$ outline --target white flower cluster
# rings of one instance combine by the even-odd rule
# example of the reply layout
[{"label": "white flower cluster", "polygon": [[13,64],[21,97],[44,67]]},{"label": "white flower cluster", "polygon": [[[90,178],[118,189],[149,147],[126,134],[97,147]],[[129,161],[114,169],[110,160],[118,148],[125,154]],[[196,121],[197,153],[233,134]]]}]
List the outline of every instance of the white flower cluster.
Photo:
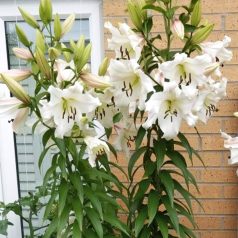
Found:
[{"label": "white flower cluster", "polygon": [[[149,128],[157,121],[164,134],[163,137],[169,140],[177,136],[179,132],[182,120],[185,120],[189,126],[194,126],[199,120],[206,123],[208,119],[216,110],[216,105],[219,100],[226,95],[226,84],[227,80],[222,75],[220,69],[224,62],[232,59],[232,52],[226,49],[230,42],[230,38],[226,36],[223,41],[205,43],[201,44],[202,51],[201,54],[194,57],[190,57],[184,53],[177,53],[172,61],[168,61],[161,63],[158,62],[158,69],[154,70],[150,75],[146,75],[141,69],[137,62],[140,56],[138,53],[142,51],[137,48],[142,47],[142,40],[125,24],[119,24],[119,29],[114,27],[109,23],[104,24],[112,34],[112,38],[108,40],[110,49],[115,51],[117,60],[111,60],[108,71],[108,75],[114,88],[113,92],[115,107],[129,107],[128,114],[133,113],[137,105],[140,110],[145,110],[148,114],[148,118],[143,124],[143,128]],[[161,85],[164,90],[157,92],[153,89],[154,84],[151,77]],[[148,92],[153,92],[152,96],[147,100]]]},{"label": "white flower cluster", "polygon": [[[172,61],[158,63],[158,67],[149,75],[144,72],[138,62],[141,56],[143,44],[143,39],[131,30],[127,23],[120,24],[118,29],[108,22],[104,25],[112,33],[112,38],[108,40],[110,50],[115,51],[116,59],[111,59],[107,71],[104,76],[93,75],[84,70],[76,75],[74,61],[68,63],[61,59],[55,60],[53,65],[57,80],[47,89],[49,96],[39,101],[40,122],[44,127],[43,131],[48,128],[55,128],[55,136],[61,138],[68,136],[82,139],[87,146],[90,164],[95,165],[96,154],[103,152],[109,152],[109,148],[105,142],[99,139],[99,134],[96,129],[95,118],[105,128],[114,127],[118,135],[116,147],[129,151],[130,141],[133,141],[136,134],[136,128],[130,117],[134,114],[137,108],[141,111],[146,111],[148,118],[140,124],[147,129],[157,122],[163,133],[163,137],[169,140],[177,136],[180,130],[181,123],[184,119],[190,126],[194,126],[199,120],[205,123],[216,109],[216,104],[226,93],[226,80],[222,75],[220,69],[224,62],[232,59],[232,53],[226,48],[231,40],[227,37],[222,41],[201,44],[202,53],[192,58],[184,53],[177,53]],[[18,128],[24,123],[30,110],[22,105],[22,100],[16,97],[5,99],[0,99],[0,116],[7,115],[9,120],[13,120],[14,131],[19,132]],[[9,71],[10,76],[18,81],[28,77],[31,72],[24,70],[18,72]],[[24,95],[23,90],[19,88],[20,97],[29,103],[30,97]],[[18,51],[18,57],[24,58],[26,52]],[[162,91],[155,91],[156,82],[161,86]],[[118,116],[119,120],[114,119]]]}]

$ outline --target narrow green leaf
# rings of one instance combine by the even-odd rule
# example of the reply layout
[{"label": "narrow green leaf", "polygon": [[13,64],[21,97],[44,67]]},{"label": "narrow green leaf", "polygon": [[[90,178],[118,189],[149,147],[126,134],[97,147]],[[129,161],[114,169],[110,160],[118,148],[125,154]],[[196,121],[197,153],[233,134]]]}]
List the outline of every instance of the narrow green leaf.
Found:
[{"label": "narrow green leaf", "polygon": [[97,211],[98,212],[101,219],[103,220],[103,213],[101,203],[97,197],[96,197],[94,192],[88,187],[85,186],[84,188],[85,194],[86,197],[91,201],[92,205]]},{"label": "narrow green leaf", "polygon": [[145,207],[140,211],[139,210],[138,215],[135,221],[135,237],[138,237],[143,227],[144,227],[147,216],[147,208]]},{"label": "narrow green leaf", "polygon": [[96,232],[99,237],[99,238],[103,238],[103,230],[101,222],[98,215],[95,211],[94,209],[87,207],[85,207],[85,210],[88,217],[92,224],[92,225],[94,228]]},{"label": "narrow green leaf", "polygon": [[128,172],[130,179],[132,176],[132,171],[136,162],[140,157],[148,148],[145,146],[143,147],[142,147],[135,151],[131,157],[128,164]]},{"label": "narrow green leaf", "polygon": [[160,201],[159,195],[155,190],[151,190],[153,191],[150,191],[148,198],[148,215],[149,219],[148,224],[150,225],[155,217],[158,211],[159,199]]},{"label": "narrow green leaf", "polygon": [[67,198],[69,187],[67,183],[64,179],[62,179],[59,189],[59,203],[58,212],[59,216],[61,215],[65,206],[65,205]]},{"label": "narrow green leaf", "polygon": [[171,206],[173,207],[174,195],[174,183],[172,178],[170,174],[170,173],[165,170],[162,170],[160,174],[159,175],[159,176],[161,180],[162,185],[163,184],[170,199]]},{"label": "narrow green leaf", "polygon": [[135,142],[136,148],[137,150],[140,146],[146,133],[146,130],[141,126],[139,129],[137,134],[136,137]]},{"label": "narrow green leaf", "polygon": [[80,230],[79,226],[77,222],[74,222],[73,229],[73,234],[72,238],[81,238],[82,236],[82,232]]},{"label": "narrow green leaf", "polygon": [[58,219],[57,233],[57,237],[58,235],[60,238],[61,234],[61,233],[66,225],[68,221],[69,217],[70,209],[69,205],[65,204],[65,206],[62,212],[62,213]]},{"label": "narrow green leaf", "polygon": [[180,234],[179,229],[179,220],[178,215],[176,211],[171,205],[169,201],[169,198],[167,196],[163,196],[162,199],[163,204],[164,204],[168,214],[173,226],[177,232],[179,234]]},{"label": "narrow green leaf", "polygon": [[51,221],[50,225],[48,226],[47,230],[46,230],[44,235],[43,238],[51,238],[52,233],[53,233],[57,230],[58,220],[59,219],[53,219],[55,220]]},{"label": "narrow green leaf", "polygon": [[163,238],[168,238],[168,226],[167,222],[165,218],[165,216],[161,215],[159,215],[157,221],[159,228],[162,234]]},{"label": "narrow green leaf", "polygon": [[164,158],[166,153],[166,143],[164,139],[159,140],[161,141],[154,140],[153,143],[154,147],[153,148],[156,156],[157,166],[157,167],[158,172],[161,168],[164,162]]},{"label": "narrow green leaf", "polygon": [[77,227],[79,227],[79,228],[82,233],[83,221],[83,208],[81,203],[80,200],[73,200],[72,203],[75,214],[75,216],[77,220]]}]

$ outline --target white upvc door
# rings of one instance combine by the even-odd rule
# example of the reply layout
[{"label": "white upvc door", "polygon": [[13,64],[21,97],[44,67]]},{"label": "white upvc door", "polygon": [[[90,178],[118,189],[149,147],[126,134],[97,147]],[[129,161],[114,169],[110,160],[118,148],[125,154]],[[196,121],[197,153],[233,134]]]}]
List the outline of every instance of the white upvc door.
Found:
[{"label": "white upvc door", "polygon": [[[54,13],[59,13],[62,18],[64,18],[71,13],[75,13],[78,19],[85,18],[89,20],[89,38],[92,44],[91,67],[92,72],[96,73],[103,56],[102,24],[101,7],[101,0],[52,0]],[[17,155],[15,149],[16,148],[15,141],[11,126],[6,120],[0,118],[0,201],[7,203],[15,201],[19,198],[20,191],[17,170]],[[10,21],[15,22],[22,20],[17,7],[20,6],[39,19],[38,16],[38,6],[40,1],[27,0],[1,0],[0,5],[0,72],[6,71],[9,67],[9,60],[7,50],[6,27],[6,23]],[[21,220],[13,214],[10,214],[8,218],[15,225],[8,230],[8,238],[21,238]],[[2,94],[9,95],[9,91],[4,85],[0,84],[0,98]]]}]

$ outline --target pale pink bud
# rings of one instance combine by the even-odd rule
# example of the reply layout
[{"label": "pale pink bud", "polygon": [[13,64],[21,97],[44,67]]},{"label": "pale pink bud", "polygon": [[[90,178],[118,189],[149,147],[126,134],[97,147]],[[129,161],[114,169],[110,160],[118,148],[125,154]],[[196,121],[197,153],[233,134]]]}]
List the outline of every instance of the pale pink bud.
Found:
[{"label": "pale pink bud", "polygon": [[[9,70],[5,72],[3,72],[3,74],[14,79],[16,81],[21,81],[26,79],[30,77],[32,73],[32,71],[28,69],[12,69],[10,70]],[[3,81],[0,77],[0,82],[2,83]]]},{"label": "pale pink bud", "polygon": [[176,34],[177,34],[180,39],[184,39],[184,26],[182,22],[178,19],[176,19],[178,18],[174,19],[173,24],[173,29]]},{"label": "pale pink bud", "polygon": [[96,75],[89,73],[83,73],[80,75],[80,79],[87,85],[91,87],[103,90],[107,88],[111,87],[111,84],[107,82],[106,77],[100,77]]},{"label": "pale pink bud", "polygon": [[32,54],[31,53],[28,49],[23,48],[19,48],[15,47],[11,50],[13,50],[13,52],[15,55],[17,57],[24,60],[32,60],[33,58]]}]

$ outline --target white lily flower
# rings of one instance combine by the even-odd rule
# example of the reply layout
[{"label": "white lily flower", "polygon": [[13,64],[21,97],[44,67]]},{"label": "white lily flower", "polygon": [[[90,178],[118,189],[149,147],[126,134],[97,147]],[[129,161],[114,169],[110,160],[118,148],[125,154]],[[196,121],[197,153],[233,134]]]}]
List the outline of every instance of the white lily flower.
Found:
[{"label": "white lily flower", "polygon": [[104,153],[109,154],[110,152],[110,150],[106,142],[105,142],[101,140],[96,137],[95,137],[88,136],[84,138],[84,142],[86,143],[87,147],[87,151],[89,158],[89,162],[92,167],[95,167],[96,165],[96,159],[98,155]]},{"label": "white lily flower", "polygon": [[110,31],[112,35],[112,39],[108,39],[109,49],[114,50],[116,54],[116,58],[122,58],[122,56],[128,58],[128,53],[130,58],[135,58],[137,61],[140,57],[142,48],[140,46],[142,39],[138,35],[134,33],[130,27],[125,23],[119,23],[119,28],[114,27],[110,22],[106,22],[105,24],[105,28],[106,28]]},{"label": "white lily flower", "polygon": [[121,61],[117,60],[111,60],[108,70],[109,74],[111,78],[111,82],[114,87],[114,97],[116,105],[120,107],[129,106],[129,113],[133,113],[135,110],[136,104],[140,110],[144,110],[146,98],[148,93],[154,91],[152,80],[140,69],[140,67],[135,60],[125,60]]},{"label": "white lily flower", "polygon": [[232,52],[232,51],[226,49],[229,45],[231,41],[231,38],[225,35],[223,41],[210,42],[206,42],[199,45],[201,46],[203,53],[207,54],[212,58],[213,62],[219,61],[221,63],[226,62],[231,60],[233,55]]},{"label": "white lily flower", "polygon": [[69,81],[73,79],[75,75],[74,71],[73,71],[75,68],[74,62],[72,61],[68,63],[65,61],[61,59],[57,59],[55,62],[54,67],[57,72],[57,75],[56,80],[59,84],[64,81]]},{"label": "white lily flower", "polygon": [[204,88],[199,90],[199,94],[193,106],[193,113],[195,113],[202,122],[206,123],[207,121],[213,113],[217,111],[216,105],[222,98],[226,96],[226,91],[227,79],[223,77],[220,81],[216,81],[211,79],[207,79],[207,84]]},{"label": "white lily flower", "polygon": [[12,122],[12,127],[14,132],[17,133],[21,133],[22,131],[22,129],[28,116],[29,110],[29,109],[25,107],[21,107],[23,106],[23,103],[18,99],[14,97],[10,97],[8,98],[4,98],[0,99],[0,118],[5,118],[10,122],[8,123]]},{"label": "white lily flower", "polygon": [[238,137],[232,137],[229,135],[223,132],[221,132],[221,136],[225,139],[224,142],[224,147],[230,150],[230,159],[228,159],[228,164],[233,165],[238,165]]},{"label": "white lily flower", "polygon": [[188,85],[191,84],[195,87],[199,84],[207,67],[211,62],[211,59],[208,54],[197,56],[193,58],[188,57],[187,54],[183,53],[177,53],[173,61],[167,61],[163,63],[160,65],[160,69],[162,72],[165,78],[171,81],[174,81],[181,85],[182,84]]},{"label": "white lily flower", "polygon": [[196,122],[197,118],[191,113],[192,103],[189,99],[185,97],[181,90],[175,84],[173,88],[170,84],[163,92],[158,92],[153,94],[150,99],[146,103],[146,109],[145,109],[148,113],[148,118],[142,127],[147,128],[151,127],[154,122],[158,119],[158,123],[160,127],[164,134],[163,137],[169,140],[177,136],[179,132],[180,126],[183,118],[187,121],[190,126],[193,126]]},{"label": "white lily flower", "polygon": [[99,99],[94,97],[88,93],[83,91],[83,87],[78,82],[66,89],[61,89],[50,86],[48,90],[50,94],[50,102],[42,102],[43,107],[41,111],[43,119],[47,120],[53,118],[56,125],[55,135],[60,138],[63,138],[64,135],[69,136],[74,125],[76,123],[80,124],[80,122],[83,113],[87,114],[92,112],[99,106],[101,105]]}]

